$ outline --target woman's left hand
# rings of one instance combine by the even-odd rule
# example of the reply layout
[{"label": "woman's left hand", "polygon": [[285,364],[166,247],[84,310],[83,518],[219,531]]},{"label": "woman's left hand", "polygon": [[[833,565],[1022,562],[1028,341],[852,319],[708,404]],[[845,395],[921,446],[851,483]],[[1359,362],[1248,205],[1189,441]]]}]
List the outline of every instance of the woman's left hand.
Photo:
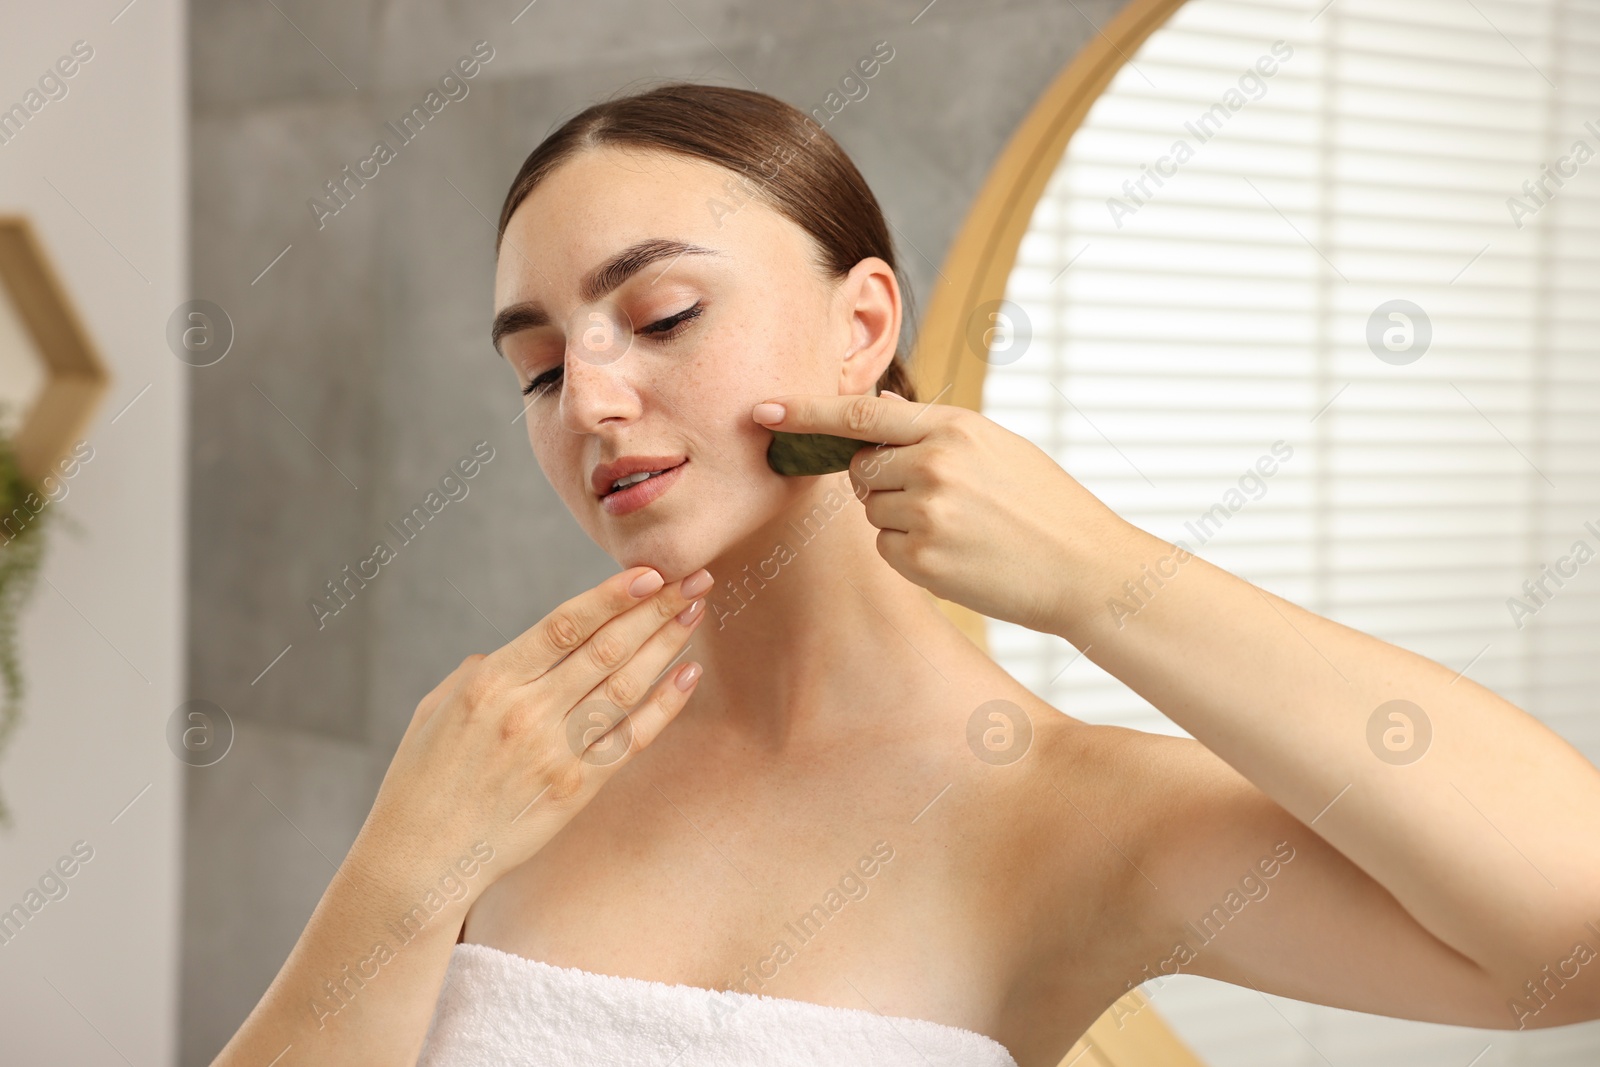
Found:
[{"label": "woman's left hand", "polygon": [[[1124,539],[1131,528],[1034,444],[976,412],[955,406],[914,403],[887,391],[881,396],[783,395],[754,408],[753,417],[768,428],[796,433],[823,433],[884,444],[864,444],[852,460],[848,474],[870,522],[880,530],[876,549],[896,571],[936,595],[990,617],[1057,634],[1081,613],[1084,585],[1072,562],[1095,558]],[[762,417],[764,407],[781,404],[785,413],[775,422]]]}]

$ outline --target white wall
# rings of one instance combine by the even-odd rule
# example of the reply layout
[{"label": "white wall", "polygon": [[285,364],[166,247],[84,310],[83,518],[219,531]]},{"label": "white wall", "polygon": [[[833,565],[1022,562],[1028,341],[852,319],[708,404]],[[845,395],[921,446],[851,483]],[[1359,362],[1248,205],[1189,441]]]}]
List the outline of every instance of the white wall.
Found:
[{"label": "white wall", "polygon": [[68,882],[69,894],[42,907],[20,934],[0,947],[0,1060],[8,1064],[158,1065],[175,1063],[181,766],[164,743],[165,720],[181,701],[187,369],[171,355],[163,341],[167,316],[187,296],[186,61],[182,0],[57,4],[4,0],[0,7],[0,108],[9,108],[79,39],[94,53],[69,82],[67,96],[47,103],[0,153],[0,212],[29,214],[114,376],[109,395],[84,435],[95,452],[53,511],[82,527],[77,535],[59,520],[51,533],[44,570],[19,626],[28,692],[23,722],[0,758],[0,785],[15,823],[0,833],[0,911],[20,901],[51,865],[81,839],[94,855]]}]

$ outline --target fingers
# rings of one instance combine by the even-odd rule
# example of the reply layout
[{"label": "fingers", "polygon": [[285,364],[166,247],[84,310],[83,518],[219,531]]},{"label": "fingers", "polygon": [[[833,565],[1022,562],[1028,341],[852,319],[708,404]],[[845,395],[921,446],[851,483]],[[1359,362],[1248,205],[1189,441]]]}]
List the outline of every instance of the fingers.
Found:
[{"label": "fingers", "polygon": [[[607,579],[595,587],[564,602],[535,624],[489,656],[486,668],[503,676],[510,684],[523,684],[541,677],[569,654],[589,641],[605,624],[645,602],[662,587],[662,576],[651,567],[638,567],[624,571]],[[682,608],[681,602],[672,612]]]},{"label": "fingers", "polygon": [[907,460],[914,460],[919,451],[916,446],[891,447],[885,444],[859,450],[852,459],[848,469],[851,481],[858,498],[864,496],[864,491],[898,490],[907,488],[913,464]]},{"label": "fingers", "polygon": [[690,636],[701,624],[708,613],[703,599],[696,599],[670,621],[653,632],[629,661],[590,690],[568,714],[583,720],[583,726],[569,725],[571,732],[591,729],[595,723],[603,723],[602,733],[614,726],[625,713],[644,699],[651,683],[683,650]]},{"label": "fingers", "polygon": [[609,731],[597,738],[580,753],[580,758],[588,765],[604,769],[601,781],[654,741],[685,705],[692,694],[703,672],[700,663],[691,661],[674,669],[655,686],[647,700],[632,712],[626,715]]},{"label": "fingers", "polygon": [[925,523],[921,506],[911,493],[903,491],[889,491],[869,493],[863,502],[864,514],[870,524],[878,529],[906,533],[917,532]]},{"label": "fingers", "polygon": [[816,395],[797,395],[778,397],[752,408],[752,419],[772,429],[795,433],[824,433],[872,442],[911,444],[921,440],[937,423],[937,416],[930,414],[932,405],[913,404],[901,399],[848,394],[839,396]]},{"label": "fingers", "polygon": [[[634,608],[608,622],[563,662],[548,671],[542,683],[554,699],[569,708],[598,691],[604,693],[618,708],[625,709],[642,698],[645,686],[687,639],[687,629],[674,618],[693,602],[701,601],[711,587],[710,575],[704,569],[667,587]],[[657,642],[652,652],[640,658],[648,642],[662,630],[663,641]],[[707,612],[703,604],[690,620],[691,628]],[[660,653],[670,644],[672,651],[663,657]]]}]

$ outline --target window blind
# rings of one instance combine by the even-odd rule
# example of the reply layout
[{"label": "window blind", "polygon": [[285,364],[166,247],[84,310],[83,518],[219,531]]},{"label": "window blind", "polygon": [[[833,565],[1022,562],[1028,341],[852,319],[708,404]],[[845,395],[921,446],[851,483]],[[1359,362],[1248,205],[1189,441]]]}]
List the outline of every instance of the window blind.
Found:
[{"label": "window blind", "polygon": [[[985,414],[1048,449],[1065,468],[1129,520],[1306,607],[1429,656],[1509,696],[1600,761],[1600,563],[1561,562],[1581,540],[1600,555],[1600,298],[1600,156],[1600,127],[1600,4],[1487,0],[1191,0],[1137,52],[1090,111],[1038,204],[1007,285],[1007,315],[986,371]],[[1169,733],[1183,732],[1063,642],[1007,624],[989,624],[995,657],[1043,697],[1074,717]],[[1246,477],[1275,447],[1290,453],[1269,477]]]},{"label": "window blind", "polygon": [[[1090,111],[1039,202],[1010,277],[985,381],[985,414],[1044,447],[1074,476],[1129,520],[1310,609],[1430,657],[1508,696],[1600,763],[1600,156],[1600,117],[1600,5],[1569,0],[1191,0],[1138,50]],[[1167,1020],[1208,1064],[1476,1063],[1492,1043],[1495,1062],[1592,1063],[1600,1049],[1597,1028],[1492,1033],[1343,1012],[1183,975],[1143,987]],[[1079,719],[1182,735],[1183,731],[1064,642],[1006,623],[988,624],[994,657],[1042,698]]]}]

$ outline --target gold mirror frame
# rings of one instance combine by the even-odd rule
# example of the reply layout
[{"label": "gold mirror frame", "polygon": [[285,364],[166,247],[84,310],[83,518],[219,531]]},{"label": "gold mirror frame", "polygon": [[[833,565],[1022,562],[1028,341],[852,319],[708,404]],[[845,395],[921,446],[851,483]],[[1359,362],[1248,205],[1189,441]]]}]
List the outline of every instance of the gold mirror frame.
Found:
[{"label": "gold mirror frame", "polygon": [[[1130,56],[1183,4],[1185,0],[1131,0],[1078,54],[1046,90],[1006,144],[989,173],[946,256],[940,279],[923,314],[909,367],[918,397],[981,411],[986,362],[973,351],[968,342],[968,319],[979,306],[1002,299],[1023,237],[1050,178],[1060,164],[1068,144],[1092,106]],[[984,617],[960,605],[940,600],[939,606],[975,644],[987,651]]]},{"label": "gold mirror frame", "polygon": [[[941,278],[924,313],[910,369],[918,397],[981,411],[986,362],[969,346],[969,319],[977,308],[1002,299],[1022,240],[1048,182],[1091,107],[1129,58],[1183,4],[1184,0],[1131,0],[1076,56],[1047,89],[1011,137],[992,168],[946,256]],[[1108,1008],[1061,1060],[1061,1067],[1201,1067],[1201,1062],[1170,1030],[1136,988]],[[984,617],[960,605],[939,599],[938,605],[976,645],[988,652]]]}]

